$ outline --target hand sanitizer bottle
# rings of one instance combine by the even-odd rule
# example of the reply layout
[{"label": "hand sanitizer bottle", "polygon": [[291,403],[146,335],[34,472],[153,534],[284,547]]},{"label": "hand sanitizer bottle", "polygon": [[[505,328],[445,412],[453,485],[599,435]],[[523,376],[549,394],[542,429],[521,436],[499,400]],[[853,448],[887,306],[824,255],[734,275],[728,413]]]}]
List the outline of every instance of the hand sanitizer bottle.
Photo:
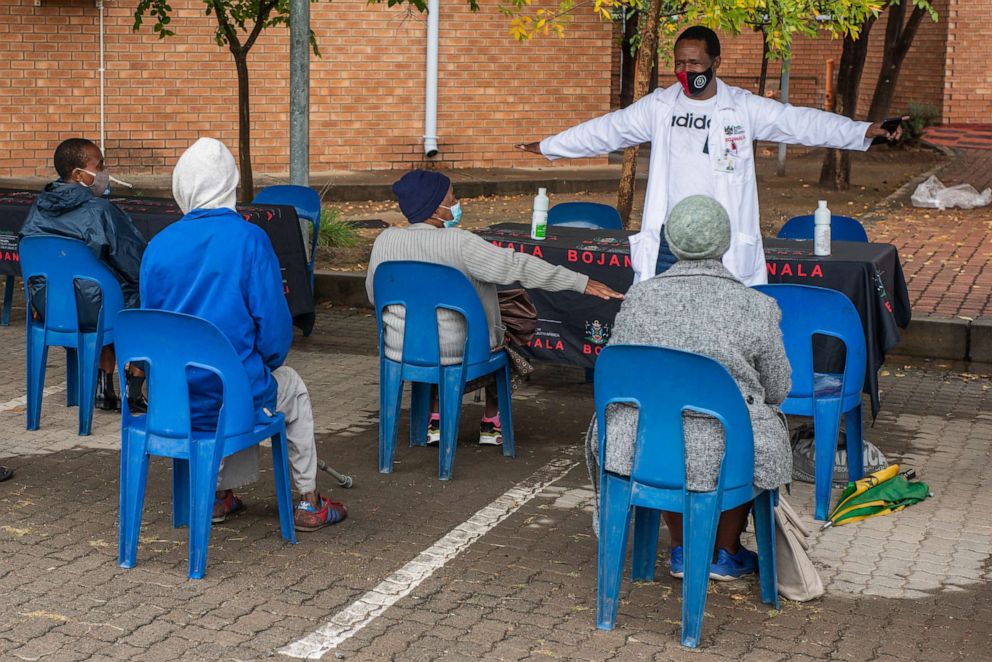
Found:
[{"label": "hand sanitizer bottle", "polygon": [[531,238],[535,240],[542,240],[546,238],[547,220],[547,215],[549,207],[549,199],[546,192],[546,188],[538,188],[538,194],[534,197],[531,231]]},{"label": "hand sanitizer bottle", "polygon": [[831,253],[831,213],[827,206],[827,201],[819,200],[817,208],[814,213],[814,254],[818,256],[829,256]]}]

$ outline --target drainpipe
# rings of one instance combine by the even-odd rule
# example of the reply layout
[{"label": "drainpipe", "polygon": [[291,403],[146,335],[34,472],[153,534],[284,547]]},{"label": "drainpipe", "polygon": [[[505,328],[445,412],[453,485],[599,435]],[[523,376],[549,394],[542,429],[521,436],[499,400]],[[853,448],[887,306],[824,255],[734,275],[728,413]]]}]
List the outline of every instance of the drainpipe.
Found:
[{"label": "drainpipe", "polygon": [[101,152],[105,152],[105,54],[104,31],[104,0],[96,0],[96,4],[99,10],[99,59],[100,111],[100,145]]},{"label": "drainpipe", "polygon": [[428,0],[427,41],[425,100],[424,153],[426,157],[432,157],[438,154],[437,133],[438,49],[439,33],[439,0]]}]

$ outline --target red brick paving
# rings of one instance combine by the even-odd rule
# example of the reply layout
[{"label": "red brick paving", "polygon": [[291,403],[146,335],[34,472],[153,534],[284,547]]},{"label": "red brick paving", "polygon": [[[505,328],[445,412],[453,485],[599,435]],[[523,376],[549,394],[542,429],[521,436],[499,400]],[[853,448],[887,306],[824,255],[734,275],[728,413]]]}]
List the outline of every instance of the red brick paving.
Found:
[{"label": "red brick paving", "polygon": [[969,149],[992,150],[992,125],[943,125],[926,129],[923,136],[928,142],[955,149]]},{"label": "red brick paving", "polygon": [[[946,315],[973,318],[983,316],[992,317],[992,206],[971,210],[950,209],[946,210],[912,208],[907,197],[902,206],[886,213],[886,217],[867,228],[871,240],[892,243],[898,248],[909,288],[914,315]],[[992,185],[992,128],[988,128],[990,148],[981,150],[957,150],[957,156],[937,173],[938,178],[947,185],[968,183],[981,190]]]}]

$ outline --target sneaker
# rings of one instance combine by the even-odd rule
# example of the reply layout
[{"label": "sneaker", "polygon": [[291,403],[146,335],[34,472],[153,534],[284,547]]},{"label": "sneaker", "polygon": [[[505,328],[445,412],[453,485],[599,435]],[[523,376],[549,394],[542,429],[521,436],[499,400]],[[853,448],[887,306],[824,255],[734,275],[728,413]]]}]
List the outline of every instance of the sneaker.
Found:
[{"label": "sneaker", "polygon": [[483,418],[480,427],[479,445],[494,446],[499,446],[503,443],[500,420],[498,415],[491,419]]},{"label": "sneaker", "polygon": [[302,499],[297,506],[294,515],[294,526],[297,531],[308,532],[315,531],[326,526],[335,524],[347,518],[347,510],[342,503],[334,502],[319,496],[321,506],[317,510],[307,499]]},{"label": "sneaker", "polygon": [[680,545],[671,549],[670,556],[670,576],[677,578],[684,578],[684,563],[683,546]]},{"label": "sneaker", "polygon": [[234,494],[232,490],[227,490],[224,497],[220,498],[215,498],[212,517],[212,523],[216,524],[224,522],[229,515],[242,511],[246,508],[241,499]]},{"label": "sneaker", "polygon": [[440,419],[439,415],[432,415],[429,424],[427,434],[427,445],[437,445],[440,441]]},{"label": "sneaker", "polygon": [[731,581],[755,573],[757,568],[757,555],[742,546],[736,554],[732,555],[722,548],[718,549],[718,557],[716,563],[711,563],[710,578],[719,581]]}]

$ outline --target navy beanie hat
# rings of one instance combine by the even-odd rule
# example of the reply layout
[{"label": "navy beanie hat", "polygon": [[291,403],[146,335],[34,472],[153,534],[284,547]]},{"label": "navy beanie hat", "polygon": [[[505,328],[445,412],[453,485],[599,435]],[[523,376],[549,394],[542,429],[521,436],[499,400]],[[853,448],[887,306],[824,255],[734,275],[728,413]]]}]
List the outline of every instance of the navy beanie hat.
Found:
[{"label": "navy beanie hat", "polygon": [[401,211],[410,223],[419,223],[428,219],[439,206],[447,194],[450,184],[450,178],[436,171],[420,170],[414,170],[407,173],[399,180],[393,184],[392,189],[398,200]]}]

